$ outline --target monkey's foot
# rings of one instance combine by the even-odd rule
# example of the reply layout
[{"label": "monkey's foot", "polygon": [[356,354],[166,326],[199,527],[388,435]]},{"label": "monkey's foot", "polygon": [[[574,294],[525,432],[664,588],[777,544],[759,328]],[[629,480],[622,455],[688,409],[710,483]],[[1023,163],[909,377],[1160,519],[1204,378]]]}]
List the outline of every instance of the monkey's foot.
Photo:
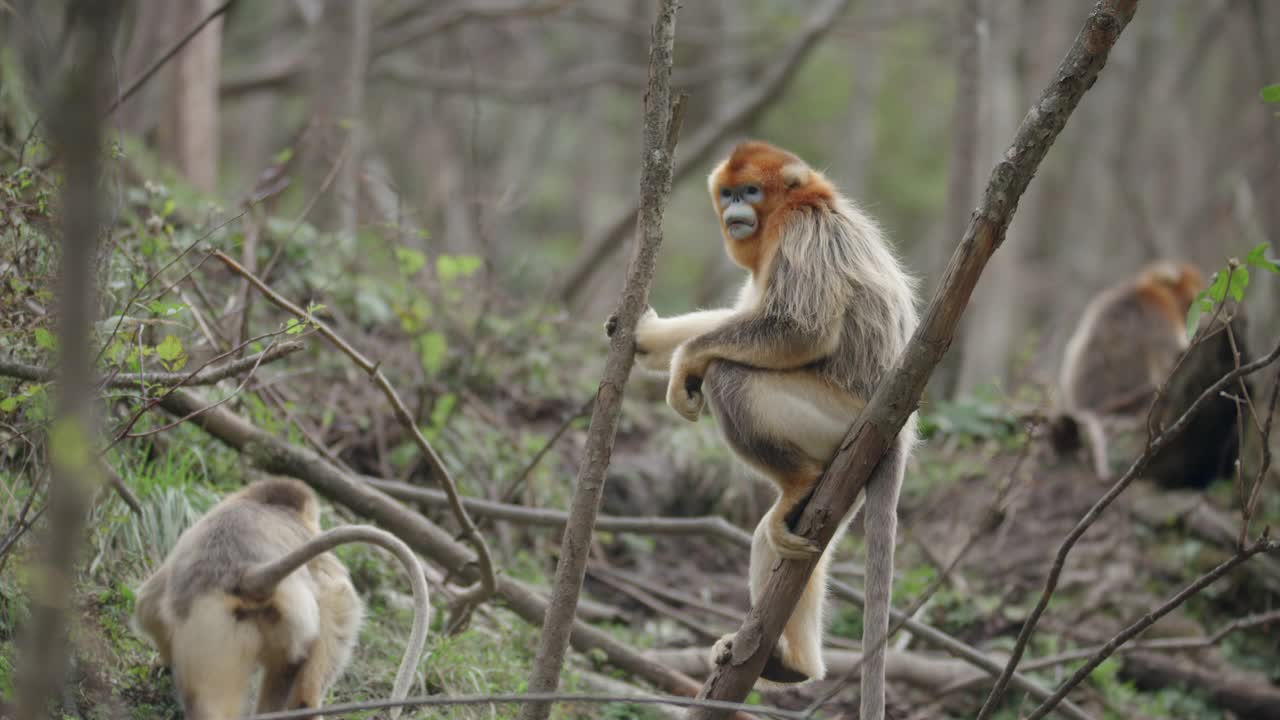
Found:
[{"label": "monkey's foot", "polygon": [[729,633],[721,637],[713,646],[710,653],[710,660],[712,667],[728,664],[732,657],[732,653],[733,641],[735,637],[735,633]]},{"label": "monkey's foot", "polygon": [[768,526],[766,536],[769,543],[777,554],[784,559],[807,559],[817,554],[821,553],[822,549],[813,541],[791,531],[783,517],[773,517]]},{"label": "monkey's foot", "polygon": [[668,386],[667,402],[669,406],[686,419],[695,423],[704,405],[704,397],[700,389],[702,378],[673,373]]},{"label": "monkey's foot", "polygon": [[[786,639],[780,638],[778,644],[768,658],[761,672],[761,679],[771,683],[788,685],[806,682],[811,679],[807,674],[785,665],[783,658]],[[721,637],[713,646],[710,655],[710,659],[713,667],[729,664],[732,659],[735,634],[731,633]]]}]

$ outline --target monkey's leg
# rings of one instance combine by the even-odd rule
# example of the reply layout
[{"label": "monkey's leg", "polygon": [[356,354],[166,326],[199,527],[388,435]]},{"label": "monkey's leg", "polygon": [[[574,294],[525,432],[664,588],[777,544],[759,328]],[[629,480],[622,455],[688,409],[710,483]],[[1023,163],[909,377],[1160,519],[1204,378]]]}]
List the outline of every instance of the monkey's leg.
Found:
[{"label": "monkey's leg", "polygon": [[885,676],[886,650],[893,574],[898,497],[905,472],[906,461],[914,436],[914,416],[874,470],[864,492],[866,498],[864,516],[866,542],[865,597],[863,639],[864,661],[861,672],[861,707],[859,717],[865,720],[883,720],[885,711]]},{"label": "monkey's leg", "polygon": [[810,557],[819,550],[812,542],[790,531],[794,511],[808,496],[826,464],[834,455],[848,427],[865,403],[807,371],[768,371],[724,361],[714,361],[708,368],[703,386],[719,426],[728,444],[738,456],[774,481],[779,487],[780,497],[766,517],[768,539],[780,556],[786,558]]},{"label": "monkey's leg", "polygon": [[264,672],[262,684],[259,694],[256,713],[265,713],[289,709],[288,702],[302,666],[302,662],[292,662],[280,657],[272,657],[264,662]]},{"label": "monkey's leg", "polygon": [[358,634],[363,612],[362,604],[350,582],[347,572],[332,555],[320,555],[308,565],[316,584],[319,615],[319,633],[305,660],[298,669],[287,703],[289,709],[313,708],[322,706],[328,690],[338,678],[348,662]]},{"label": "monkey's leg", "polygon": [[136,593],[135,609],[133,619],[134,630],[140,630],[150,637],[158,650],[163,665],[172,665],[172,629],[175,623],[165,602],[169,573],[169,565],[162,565],[160,569],[148,578]]}]

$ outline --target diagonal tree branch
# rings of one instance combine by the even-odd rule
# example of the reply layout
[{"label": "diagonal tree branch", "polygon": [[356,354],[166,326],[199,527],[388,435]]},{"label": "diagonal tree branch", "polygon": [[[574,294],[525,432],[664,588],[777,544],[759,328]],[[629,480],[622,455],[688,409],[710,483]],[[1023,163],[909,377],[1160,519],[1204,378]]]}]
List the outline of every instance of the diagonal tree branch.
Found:
[{"label": "diagonal tree branch", "polygon": [[[1137,0],[1101,0],[1094,8],[1049,85],[1024,118],[1002,161],[994,168],[981,201],[943,277],[942,284],[902,356],[899,367],[880,384],[866,408],[850,430],[836,458],[820,480],[794,530],[825,547],[882,456],[916,407],[931,373],[952,342],[959,321],[983,268],[1001,244],[1019,201],[1039,165],[1079,101],[1096,80],[1110,50],[1136,10]],[[708,699],[741,701],[752,688],[816,563],[817,559],[788,561],[776,565],[759,602],[751,610],[738,633],[735,648],[745,642],[744,652],[717,668],[702,689]],[[723,714],[698,708],[689,712],[690,718],[718,718]]]},{"label": "diagonal tree branch", "polygon": [[352,346],[327,325],[302,308],[277,293],[259,278],[221,251],[213,251],[212,256],[249,282],[271,302],[299,319],[312,325],[316,331],[367,373],[389,402],[396,417],[409,433],[447,495],[452,513],[462,529],[463,535],[476,550],[480,573],[478,584],[460,594],[454,604],[455,614],[450,623],[450,628],[456,630],[464,626],[472,610],[492,596],[496,587],[495,570],[488,546],[463,505],[456,484],[439,456],[420,430],[416,421],[385,374],[380,370],[380,363],[373,361]]},{"label": "diagonal tree branch", "polygon": [[111,114],[138,91],[167,63],[171,60],[187,45],[210,23],[228,11],[236,0],[225,0],[180,38],[158,58],[116,98],[107,110],[107,115]]},{"label": "diagonal tree branch", "polygon": [[[551,598],[527,690],[534,693],[553,692],[557,689],[571,628],[586,570],[586,563],[621,410],[623,391],[634,363],[635,345],[634,328],[645,308],[662,240],[662,213],[672,186],[672,160],[684,109],[684,97],[673,98],[670,87],[677,9],[676,0],[661,0],[651,33],[648,88],[645,93],[640,210],[637,223],[637,246],[622,293],[604,373],[599,386],[588,430],[583,462],[577,478],[561,549]],[[529,702],[520,709],[519,720],[545,720],[551,711],[551,703]]]},{"label": "diagonal tree branch", "polygon": [[[677,183],[704,165],[726,136],[740,129],[779,99],[802,64],[848,6],[851,0],[828,0],[813,13],[797,36],[780,54],[779,58],[750,91],[744,94],[708,126],[703,128],[684,144],[681,157],[674,167],[673,183]],[[596,271],[626,239],[639,207],[631,206],[622,209],[605,225],[604,229],[588,241],[586,249],[582,251],[554,291],[554,297],[566,303],[571,303],[580,297]]]}]

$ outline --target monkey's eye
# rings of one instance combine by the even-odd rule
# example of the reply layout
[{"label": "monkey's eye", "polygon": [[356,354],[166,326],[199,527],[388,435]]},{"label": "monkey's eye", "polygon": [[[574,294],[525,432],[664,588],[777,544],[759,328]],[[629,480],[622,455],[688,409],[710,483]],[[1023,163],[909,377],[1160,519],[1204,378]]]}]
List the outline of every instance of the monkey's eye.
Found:
[{"label": "monkey's eye", "polygon": [[750,185],[745,188],[744,191],[745,198],[750,202],[754,202],[762,199],[762,191],[758,186]]},{"label": "monkey's eye", "polygon": [[722,187],[719,192],[721,199],[725,200],[729,200],[732,195],[732,191],[726,187]]}]

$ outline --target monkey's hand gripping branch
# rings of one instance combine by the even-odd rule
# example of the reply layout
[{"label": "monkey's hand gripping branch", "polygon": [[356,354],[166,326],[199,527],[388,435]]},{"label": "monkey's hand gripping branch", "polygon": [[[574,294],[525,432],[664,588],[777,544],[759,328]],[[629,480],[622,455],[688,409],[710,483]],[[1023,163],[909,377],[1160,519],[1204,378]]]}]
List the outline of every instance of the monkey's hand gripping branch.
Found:
[{"label": "monkey's hand gripping branch", "polygon": [[[429,593],[424,573],[418,559],[409,546],[393,534],[371,526],[348,526],[328,530],[284,556],[246,571],[239,584],[239,590],[245,596],[264,600],[269,598],[281,581],[315,557],[340,545],[361,542],[380,546],[392,552],[402,564],[409,576],[414,599],[415,613],[411,633],[394,681],[391,700],[396,701],[406,699],[424,649],[430,618]],[[394,720],[399,717],[401,707],[390,710],[390,717]]]}]

